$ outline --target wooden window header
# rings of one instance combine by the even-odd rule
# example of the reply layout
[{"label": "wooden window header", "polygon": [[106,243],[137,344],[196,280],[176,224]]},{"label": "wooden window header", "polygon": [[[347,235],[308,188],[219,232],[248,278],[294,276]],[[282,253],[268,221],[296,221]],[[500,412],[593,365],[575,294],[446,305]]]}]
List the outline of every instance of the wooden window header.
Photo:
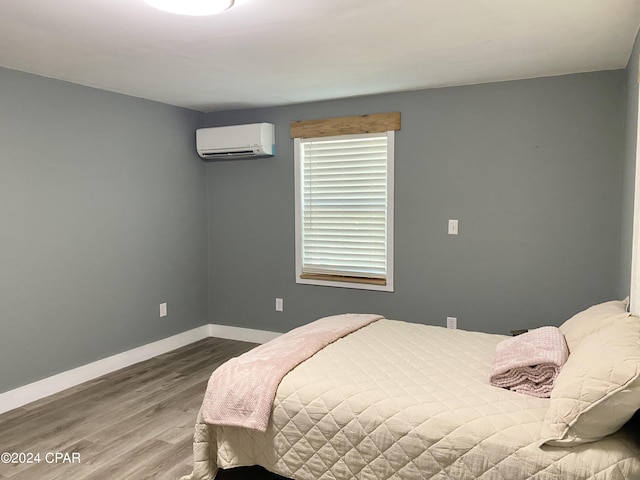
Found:
[{"label": "wooden window header", "polygon": [[291,138],[311,138],[354,134],[377,133],[400,130],[400,112],[384,113],[356,116],[340,117],[312,120],[292,121],[290,125],[290,134]]}]

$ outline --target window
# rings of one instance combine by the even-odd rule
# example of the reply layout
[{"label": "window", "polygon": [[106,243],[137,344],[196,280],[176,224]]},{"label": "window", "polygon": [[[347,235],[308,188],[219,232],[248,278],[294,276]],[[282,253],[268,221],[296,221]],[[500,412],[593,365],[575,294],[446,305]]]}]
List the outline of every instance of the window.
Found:
[{"label": "window", "polygon": [[393,291],[393,194],[394,130],[373,133],[344,134],[295,139],[296,198],[296,281],[300,283],[388,291]]}]

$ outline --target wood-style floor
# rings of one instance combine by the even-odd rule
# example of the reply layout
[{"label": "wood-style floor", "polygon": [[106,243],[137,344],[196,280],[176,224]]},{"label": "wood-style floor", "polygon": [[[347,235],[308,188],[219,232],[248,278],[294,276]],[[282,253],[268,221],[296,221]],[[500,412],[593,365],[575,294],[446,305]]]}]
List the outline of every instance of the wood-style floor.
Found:
[{"label": "wood-style floor", "polygon": [[[0,463],[0,480],[175,480],[192,471],[192,439],[196,417],[211,372],[223,362],[252,348],[256,344],[213,338],[209,338],[127,368],[112,373],[4,414],[0,415],[0,453],[11,452],[40,455],[40,463],[24,464]],[[48,463],[55,459],[55,453],[69,454],[69,458],[60,457],[60,463]],[[80,463],[67,463],[77,458],[79,453]],[[229,473],[226,478],[239,478]]]}]

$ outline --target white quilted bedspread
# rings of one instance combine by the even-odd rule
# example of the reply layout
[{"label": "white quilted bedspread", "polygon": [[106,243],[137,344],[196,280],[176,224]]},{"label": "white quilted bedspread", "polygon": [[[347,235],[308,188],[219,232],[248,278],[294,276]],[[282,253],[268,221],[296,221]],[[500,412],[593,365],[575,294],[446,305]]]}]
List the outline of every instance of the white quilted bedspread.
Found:
[{"label": "white quilted bedspread", "polygon": [[570,448],[539,447],[541,427],[550,400],[531,397],[489,385],[489,373],[496,345],[506,337],[388,320],[380,320],[330,345],[291,371],[280,384],[267,433],[231,427],[213,427],[199,423],[196,427],[194,480],[210,480],[217,468],[259,464],[271,471],[296,480],[345,479],[450,479],[454,480],[585,479],[640,479],[640,451],[627,432],[623,431],[598,442]]}]

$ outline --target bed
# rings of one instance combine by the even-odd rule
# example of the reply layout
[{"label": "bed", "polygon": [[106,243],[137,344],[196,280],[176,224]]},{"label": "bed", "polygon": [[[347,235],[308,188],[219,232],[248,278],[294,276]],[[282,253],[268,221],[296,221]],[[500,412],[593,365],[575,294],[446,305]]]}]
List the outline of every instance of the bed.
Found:
[{"label": "bed", "polygon": [[287,373],[279,384],[266,431],[206,424],[200,410],[194,433],[194,470],[187,480],[212,480],[218,469],[257,465],[284,477],[297,480],[346,479],[555,479],[570,480],[593,479],[640,479],[640,442],[633,416],[640,406],[640,319],[626,313],[626,303],[616,301],[598,305],[576,315],[561,326],[571,353],[557,378],[550,398],[537,398],[490,385],[488,375],[498,344],[509,337],[384,319],[380,319],[328,345]]}]

